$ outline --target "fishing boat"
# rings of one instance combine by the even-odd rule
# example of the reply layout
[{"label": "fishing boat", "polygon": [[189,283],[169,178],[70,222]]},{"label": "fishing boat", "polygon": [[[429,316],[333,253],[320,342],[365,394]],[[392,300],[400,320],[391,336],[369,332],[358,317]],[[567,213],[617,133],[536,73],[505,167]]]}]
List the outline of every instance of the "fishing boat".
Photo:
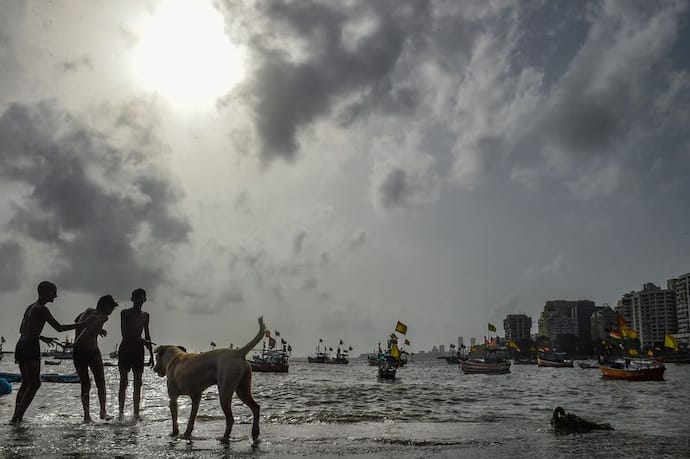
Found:
[{"label": "fishing boat", "polygon": [[603,364],[599,367],[603,377],[610,379],[619,379],[635,381],[662,381],[665,370],[665,365],[654,360],[632,359],[627,358],[625,359]]},{"label": "fishing boat", "polygon": [[686,364],[690,363],[690,354],[687,353],[683,354],[670,354],[659,356],[655,356],[654,358],[657,362],[666,363]]},{"label": "fishing boat", "polygon": [[539,367],[567,368],[567,367],[571,368],[574,366],[572,360],[566,358],[566,353],[560,352],[556,352],[544,353],[540,352],[537,356],[537,363]]},{"label": "fishing boat", "polygon": [[260,352],[255,353],[249,362],[253,372],[264,372],[287,373],[289,368],[289,353],[286,351],[275,349],[264,349]]},{"label": "fishing boat", "polygon": [[334,364],[349,364],[349,352],[354,349],[350,346],[347,348],[344,347],[343,340],[341,339],[337,348],[336,351],[335,357],[330,359],[325,363]]},{"label": "fishing boat", "polygon": [[579,362],[577,362],[578,366],[582,369],[597,369],[600,367],[599,363]]},{"label": "fishing boat", "polygon": [[315,347],[316,353],[308,356],[308,363],[319,363],[323,364],[327,363],[330,359],[330,355],[327,348],[324,344],[323,351],[321,347],[323,343],[323,339],[319,339],[319,344]]},{"label": "fishing boat", "polygon": [[56,338],[54,342],[58,348],[47,351],[41,353],[42,356],[47,357],[54,359],[72,359],[73,353],[73,343],[66,337],[64,341],[58,342]]},{"label": "fishing boat", "polygon": [[464,374],[504,374],[510,372],[511,362],[505,355],[505,351],[500,349],[489,349],[481,356],[471,356],[466,360],[461,360],[459,365]]},{"label": "fishing boat", "polygon": [[438,357],[440,359],[445,359],[448,365],[458,364],[460,360],[459,357],[459,352],[454,350],[455,346],[451,344],[450,349],[447,355]]},{"label": "fishing boat", "polygon": [[59,365],[63,362],[60,360],[48,360],[44,362],[46,363],[44,364],[49,365]]},{"label": "fishing boat", "polygon": [[[77,373],[69,374],[63,374],[48,373],[44,374],[40,374],[40,378],[42,382],[67,383],[79,383],[79,377]],[[10,373],[0,372],[0,378],[7,380],[9,382],[14,383],[21,382],[22,378],[20,373]]]},{"label": "fishing boat", "polygon": [[385,359],[379,363],[378,370],[378,378],[391,380],[396,378],[396,375],[398,367],[398,363],[394,361],[390,361]]}]

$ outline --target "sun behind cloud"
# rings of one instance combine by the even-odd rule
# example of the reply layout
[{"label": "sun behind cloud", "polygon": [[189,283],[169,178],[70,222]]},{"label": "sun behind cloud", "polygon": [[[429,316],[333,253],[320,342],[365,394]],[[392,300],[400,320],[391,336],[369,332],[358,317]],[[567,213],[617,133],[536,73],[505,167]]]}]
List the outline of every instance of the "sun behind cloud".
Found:
[{"label": "sun behind cloud", "polygon": [[154,11],[140,17],[135,29],[138,41],[133,52],[132,69],[135,80],[146,90],[154,92],[168,100],[173,106],[183,109],[201,109],[213,106],[216,99],[232,89],[244,76],[244,54],[242,48],[233,44],[225,33],[223,17],[213,6],[210,1],[198,0],[164,0],[156,4]]}]

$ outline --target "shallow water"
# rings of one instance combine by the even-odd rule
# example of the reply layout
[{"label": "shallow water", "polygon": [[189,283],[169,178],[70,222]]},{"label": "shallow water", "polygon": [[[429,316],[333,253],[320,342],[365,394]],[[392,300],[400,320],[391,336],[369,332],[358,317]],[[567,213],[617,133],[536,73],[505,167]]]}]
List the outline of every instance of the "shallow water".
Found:
[{"label": "shallow water", "polygon": [[[442,360],[414,362],[399,370],[397,381],[378,381],[375,368],[357,359],[347,366],[310,364],[294,358],[288,374],[254,373],[253,394],[261,406],[261,443],[253,449],[250,439],[251,413],[237,398],[233,398],[234,427],[229,446],[215,440],[224,431],[224,417],[218,405],[217,388],[209,388],[203,397],[192,442],[170,438],[171,424],[164,378],[158,378],[150,369],[145,372],[142,413],[144,420],[136,423],[131,420],[131,386],[128,395],[126,420],[82,425],[78,384],[43,383],[21,426],[8,426],[18,385],[13,383],[13,394],[0,397],[0,457],[53,456],[81,456],[178,457],[230,455],[270,457],[279,456],[309,456],[500,457],[581,457],[604,456],[653,457],[690,457],[690,414],[686,406],[690,387],[690,365],[668,365],[664,382],[611,381],[602,379],[598,370],[540,368],[516,364],[508,375],[463,375],[456,365],[448,365]],[[591,420],[610,423],[616,430],[582,435],[556,436],[548,424],[555,405]],[[109,413],[117,414],[118,369],[106,366]],[[184,429],[191,404],[188,398],[180,398],[180,425]],[[60,366],[43,366],[43,372],[73,372],[72,361],[64,361]],[[18,371],[9,354],[0,363],[0,371]],[[98,413],[95,387],[92,391],[92,413]]]}]

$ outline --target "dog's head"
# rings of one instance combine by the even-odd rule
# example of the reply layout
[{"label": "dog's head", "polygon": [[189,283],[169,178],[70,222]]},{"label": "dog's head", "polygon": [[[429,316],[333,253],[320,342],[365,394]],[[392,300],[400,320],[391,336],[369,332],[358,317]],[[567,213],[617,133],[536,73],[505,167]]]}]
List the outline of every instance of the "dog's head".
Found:
[{"label": "dog's head", "polygon": [[186,352],[186,348],[182,346],[168,345],[161,345],[154,350],[155,356],[155,362],[154,371],[161,377],[166,376],[169,362],[177,355]]}]

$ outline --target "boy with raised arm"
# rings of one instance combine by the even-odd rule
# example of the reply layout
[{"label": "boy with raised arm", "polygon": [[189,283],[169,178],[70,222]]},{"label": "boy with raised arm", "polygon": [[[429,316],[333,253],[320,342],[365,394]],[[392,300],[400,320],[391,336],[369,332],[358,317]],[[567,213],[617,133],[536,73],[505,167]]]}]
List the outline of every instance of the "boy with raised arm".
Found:
[{"label": "boy with raised arm", "polygon": [[[118,398],[119,404],[119,419],[123,418],[126,391],[128,384],[128,372],[132,370],[134,381],[133,401],[134,405],[134,419],[140,419],[140,403],[143,371],[144,367],[144,346],[148,349],[150,356],[149,365],[153,367],[153,352],[149,329],[149,314],[142,311],[143,304],[147,299],[145,289],[137,288],[131,293],[132,308],[121,310],[121,321],[122,341],[118,350],[118,365],[120,376],[120,382]],[[140,337],[144,331],[144,338]]]},{"label": "boy with raised arm", "polygon": [[11,423],[18,423],[23,420],[23,416],[28,408],[41,384],[40,377],[40,345],[39,340],[51,345],[54,339],[40,336],[46,322],[52,326],[56,331],[61,332],[75,329],[78,324],[62,325],[54,318],[46,305],[54,300],[57,296],[57,288],[54,283],[47,281],[42,281],[37,286],[38,299],[26,309],[20,327],[20,337],[15,349],[15,360],[19,365],[22,381],[15,402],[15,408]]},{"label": "boy with raised arm", "polygon": [[81,398],[84,414],[84,423],[92,422],[90,415],[90,388],[89,367],[93,374],[98,393],[100,408],[100,419],[105,420],[113,419],[106,413],[106,390],[103,364],[101,355],[97,342],[98,336],[105,336],[106,334],[102,327],[118,304],[111,295],[106,295],[99,298],[96,309],[88,308],[76,318],[75,322],[84,323],[76,328],[76,338],[73,345],[73,361],[81,382]]}]

